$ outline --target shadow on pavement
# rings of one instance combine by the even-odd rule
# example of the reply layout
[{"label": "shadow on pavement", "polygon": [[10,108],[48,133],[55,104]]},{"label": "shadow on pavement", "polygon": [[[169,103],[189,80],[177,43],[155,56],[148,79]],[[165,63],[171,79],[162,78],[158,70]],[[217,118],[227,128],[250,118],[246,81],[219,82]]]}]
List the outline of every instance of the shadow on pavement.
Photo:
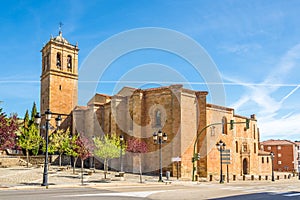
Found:
[{"label": "shadow on pavement", "polygon": [[242,199],[245,200],[262,199],[278,200],[283,199],[300,199],[300,193],[298,192],[294,192],[278,193],[262,192],[264,193],[259,193],[240,195],[227,197],[215,198],[210,199],[213,200],[233,200],[231,199],[236,200],[234,199],[238,200]]}]

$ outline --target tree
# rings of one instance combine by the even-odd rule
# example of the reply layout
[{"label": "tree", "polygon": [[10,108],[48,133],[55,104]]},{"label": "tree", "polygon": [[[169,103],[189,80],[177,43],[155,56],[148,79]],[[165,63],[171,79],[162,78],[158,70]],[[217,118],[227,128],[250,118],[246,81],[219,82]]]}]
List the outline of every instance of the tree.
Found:
[{"label": "tree", "polygon": [[94,146],[92,142],[82,135],[78,134],[74,134],[70,139],[69,137],[69,145],[67,149],[66,147],[66,154],[75,158],[75,160],[73,164],[73,173],[75,173],[75,166],[78,158],[80,158],[82,163],[81,164],[82,170],[83,168],[83,161],[87,158],[91,156],[94,149]]},{"label": "tree", "polygon": [[82,159],[81,160],[81,181],[83,185],[83,168],[84,160],[92,155],[93,150],[94,148],[93,144],[88,138],[83,136],[84,135],[76,134],[69,138],[69,146],[70,147],[66,148],[66,154],[70,156],[73,156],[75,159],[73,166],[73,175],[75,172],[75,166],[78,158]]},{"label": "tree", "polygon": [[70,132],[68,128],[66,131],[62,130],[58,130],[52,133],[50,137],[49,138],[49,148],[51,153],[59,152],[59,166],[61,166],[61,158],[63,154],[67,152],[68,148],[70,148]]},{"label": "tree", "polygon": [[30,124],[30,122],[28,110],[26,110],[26,111],[23,122],[24,122],[23,127],[27,129],[29,128]]},{"label": "tree", "polygon": [[136,154],[139,158],[139,163],[140,179],[140,183],[142,183],[142,171],[141,158],[141,154],[143,153],[147,153],[148,151],[147,145],[146,142],[143,141],[136,138],[131,138],[133,139],[129,139],[128,142],[127,151]]},{"label": "tree", "polygon": [[30,117],[31,123],[34,123],[35,117],[37,113],[36,103],[34,101],[33,106],[31,112],[31,119]]},{"label": "tree", "polygon": [[16,137],[19,130],[19,127],[17,119],[17,115],[11,115],[8,119],[6,116],[4,112],[3,113],[1,108],[0,111],[0,148],[1,150],[8,149],[12,149],[16,147]]},{"label": "tree", "polygon": [[43,140],[39,133],[38,129],[35,125],[34,123],[27,128],[26,129],[25,124],[21,129],[21,133],[18,139],[18,145],[22,148],[26,150],[27,166],[28,168],[29,160],[29,151],[31,150],[34,155],[37,155],[40,147],[43,142]]},{"label": "tree", "polygon": [[75,150],[78,154],[78,156],[81,160],[81,182],[83,185],[83,170],[84,160],[91,156],[94,148],[93,145],[88,138],[83,136],[84,135],[80,135],[77,139],[76,142],[77,148]]},{"label": "tree", "polygon": [[31,118],[29,118],[29,114],[27,109],[26,111],[23,122],[23,126],[21,127],[21,131],[19,135],[18,141],[18,145],[22,148],[26,150],[27,166],[28,168],[29,160],[29,151],[33,151],[31,152],[35,155],[39,154],[38,153],[40,148],[43,143],[43,138],[40,136],[38,128],[35,124],[34,121],[34,117],[36,114],[36,106],[34,102],[31,113]]},{"label": "tree", "polygon": [[69,157],[74,157],[75,159],[73,163],[73,174],[75,174],[75,168],[79,153],[77,151],[78,147],[79,149],[77,142],[79,135],[80,134],[75,134],[70,138],[69,139],[69,146],[66,150],[66,155],[71,156]]},{"label": "tree", "polygon": [[[95,137],[94,141],[95,145],[95,147],[94,154],[100,158],[104,160],[104,177],[106,180],[106,176],[108,169],[108,161],[111,159],[120,157],[121,145],[119,137],[118,137],[114,134],[110,135],[105,135],[101,137]],[[122,148],[122,154],[125,154],[125,148]]]}]

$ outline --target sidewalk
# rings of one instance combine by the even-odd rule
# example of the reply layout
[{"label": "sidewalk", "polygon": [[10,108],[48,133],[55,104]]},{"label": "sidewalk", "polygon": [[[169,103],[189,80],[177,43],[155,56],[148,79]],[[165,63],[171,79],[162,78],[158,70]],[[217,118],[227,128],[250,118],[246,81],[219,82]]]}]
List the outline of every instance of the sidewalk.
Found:
[{"label": "sidewalk", "polygon": [[[107,175],[108,180],[104,180],[104,174],[102,170],[96,170],[95,173],[91,173],[91,170],[84,169],[85,171],[84,175],[83,186],[81,182],[81,176],[80,169],[76,168],[75,174],[73,174],[73,169],[68,169],[65,167],[51,166],[48,172],[48,180],[49,188],[70,187],[82,187],[86,186],[95,187],[106,187],[127,186],[131,186],[152,185],[165,184],[158,181],[158,176],[149,176],[143,175],[143,184],[140,183],[140,178],[138,174],[134,174],[126,173],[124,179],[116,176],[117,172],[110,171]],[[31,189],[46,188],[41,186],[43,175],[43,168],[32,167],[28,168],[24,167],[11,167],[7,168],[0,168],[0,190],[13,189]],[[172,185],[186,185],[209,184],[219,184],[218,181],[206,182],[196,182],[177,180],[173,177],[171,177]],[[271,182],[271,180],[264,180],[260,181],[256,180],[251,181],[251,180],[242,181],[230,181],[229,185],[230,184],[237,184],[248,183],[250,182],[263,184],[265,182]],[[282,179],[279,181],[299,182],[298,177],[294,177],[290,179]],[[162,178],[166,181],[165,177]],[[277,179],[275,182],[279,182]]]},{"label": "sidewalk", "polygon": [[[81,182],[81,176],[80,169],[76,168],[75,174],[73,174],[73,169],[68,169],[65,167],[51,166],[48,172],[48,181],[49,187],[70,187],[93,186],[104,186],[133,185],[141,185],[139,175],[126,173],[124,178],[116,177],[117,172],[110,172],[107,175],[108,180],[104,180],[104,174],[102,170],[96,170],[95,173],[91,173],[90,174],[91,170],[84,169],[83,186]],[[33,188],[44,188],[41,186],[43,175],[43,168],[32,167],[28,168],[24,167],[12,167],[8,168],[0,168],[0,189],[10,189]],[[143,184],[163,184],[157,182],[158,177],[154,176],[143,176]]]}]

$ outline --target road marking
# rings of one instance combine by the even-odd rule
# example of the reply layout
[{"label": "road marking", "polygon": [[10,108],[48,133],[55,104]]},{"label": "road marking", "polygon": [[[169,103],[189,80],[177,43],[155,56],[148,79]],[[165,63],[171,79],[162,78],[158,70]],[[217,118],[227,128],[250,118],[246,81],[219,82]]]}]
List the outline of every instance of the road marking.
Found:
[{"label": "road marking", "polygon": [[152,191],[134,192],[125,192],[107,193],[102,193],[84,194],[79,194],[69,195],[65,195],[55,196],[58,197],[83,197],[100,196],[98,197],[105,196],[115,196],[132,197],[140,197],[144,198],[149,196],[153,194],[164,192],[175,191],[173,190],[161,190],[159,191]]},{"label": "road marking", "polygon": [[296,196],[300,196],[300,193],[291,193],[293,194],[288,194],[282,196],[291,197]]}]

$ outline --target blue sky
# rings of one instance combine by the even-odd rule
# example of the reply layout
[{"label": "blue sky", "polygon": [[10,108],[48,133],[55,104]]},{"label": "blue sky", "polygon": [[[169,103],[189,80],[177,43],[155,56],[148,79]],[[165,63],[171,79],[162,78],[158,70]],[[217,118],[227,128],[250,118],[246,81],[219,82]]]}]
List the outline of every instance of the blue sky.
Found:
[{"label": "blue sky", "polygon": [[[1,1],[0,14],[1,25],[0,30],[0,61],[1,65],[0,82],[0,100],[3,101],[0,105],[7,114],[17,112],[21,118],[27,109],[31,109],[34,100],[39,106],[39,84],[41,69],[41,55],[40,51],[43,45],[49,41],[51,35],[56,36],[58,32],[58,25],[60,21],[64,24],[62,28],[64,37],[72,44],[78,43],[80,49],[79,56],[79,67],[87,59],[91,51],[103,41],[118,33],[132,29],[147,27],[160,27],[177,31],[195,40],[204,48],[216,65],[224,82],[226,98],[226,106],[236,108],[236,114],[248,116],[255,113],[258,119],[262,140],[269,138],[299,140],[300,127],[298,124],[300,120],[300,82],[300,22],[299,18],[300,2],[296,0],[232,1],[226,0],[204,1],[198,0],[183,1],[141,0],[123,1],[119,0],[95,1],[66,0],[60,1],[8,1]],[[159,63],[175,70],[189,81],[200,84],[204,80],[194,71],[191,66],[179,57],[166,52],[146,49],[123,56],[115,62],[102,78],[107,81],[99,84],[96,92],[113,94],[113,85],[110,81],[117,81],[127,72],[137,66],[146,65],[150,63]],[[194,84],[192,88],[200,90],[208,90],[204,85]]]}]

